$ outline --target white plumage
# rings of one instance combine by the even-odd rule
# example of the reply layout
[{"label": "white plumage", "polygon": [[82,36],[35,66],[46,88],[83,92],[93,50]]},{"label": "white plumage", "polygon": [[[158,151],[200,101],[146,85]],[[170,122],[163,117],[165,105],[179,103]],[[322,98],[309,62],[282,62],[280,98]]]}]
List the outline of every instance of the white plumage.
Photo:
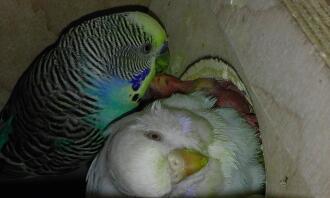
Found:
[{"label": "white plumage", "polygon": [[[263,187],[265,178],[263,165],[258,162],[260,155],[260,148],[254,129],[234,110],[230,108],[215,109],[213,106],[215,101],[198,92],[188,95],[176,94],[166,99],[156,101],[142,111],[125,117],[108,128],[115,134],[108,139],[99,155],[95,158],[89,170],[87,180],[87,197],[107,197],[119,195],[125,195],[145,197],[160,197],[165,195],[171,197],[191,197],[233,195],[244,195],[259,192]],[[187,174],[187,161],[182,161],[183,157],[175,157],[182,151],[186,153],[180,156],[193,156],[191,161],[197,161],[198,168]]]}]

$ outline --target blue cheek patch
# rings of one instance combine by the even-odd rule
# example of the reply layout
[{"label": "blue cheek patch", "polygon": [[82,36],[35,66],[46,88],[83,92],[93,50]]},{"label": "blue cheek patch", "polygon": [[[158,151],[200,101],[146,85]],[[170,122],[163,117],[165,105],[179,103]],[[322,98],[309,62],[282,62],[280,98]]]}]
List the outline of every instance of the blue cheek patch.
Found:
[{"label": "blue cheek patch", "polygon": [[135,91],[137,91],[140,87],[143,81],[146,77],[149,74],[150,70],[151,69],[147,68],[145,69],[139,73],[134,75],[132,80],[130,82],[132,85],[132,89]]},{"label": "blue cheek patch", "polygon": [[141,85],[141,83],[139,82],[132,82],[132,89],[135,91],[137,91]]}]

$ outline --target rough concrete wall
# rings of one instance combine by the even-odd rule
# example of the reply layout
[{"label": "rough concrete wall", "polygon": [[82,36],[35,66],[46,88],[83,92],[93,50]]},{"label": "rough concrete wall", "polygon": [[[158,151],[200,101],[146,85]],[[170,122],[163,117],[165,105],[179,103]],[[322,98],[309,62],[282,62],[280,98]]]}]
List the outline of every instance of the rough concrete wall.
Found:
[{"label": "rough concrete wall", "polygon": [[[330,197],[330,160],[329,156],[330,148],[330,120],[330,71],[324,61],[299,27],[284,5],[280,1],[270,0],[259,0],[247,1],[243,0],[223,1],[216,0],[208,1],[197,0],[163,1],[156,0],[151,2],[150,6],[165,24],[170,36],[171,59],[174,72],[182,72],[187,64],[199,57],[207,55],[219,55],[234,65],[247,85],[252,97],[261,128],[264,146],[267,174],[267,197]],[[224,31],[216,29],[220,27]]]},{"label": "rough concrete wall", "polygon": [[43,49],[54,42],[62,29],[72,21],[82,16],[95,11],[123,5],[141,5],[148,6],[150,0],[71,0],[67,1],[49,0],[0,0],[0,41],[1,45],[0,50],[0,108],[6,101],[9,93],[18,78],[25,69]]}]

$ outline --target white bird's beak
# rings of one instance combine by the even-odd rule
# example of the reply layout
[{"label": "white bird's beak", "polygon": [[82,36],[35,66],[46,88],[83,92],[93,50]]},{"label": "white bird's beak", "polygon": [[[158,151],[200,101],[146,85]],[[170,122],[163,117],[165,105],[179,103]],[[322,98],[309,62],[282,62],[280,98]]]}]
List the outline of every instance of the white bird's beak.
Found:
[{"label": "white bird's beak", "polygon": [[203,168],[208,162],[208,157],[195,150],[189,149],[183,148],[185,149],[176,149],[171,151],[168,155],[168,160],[171,173],[171,178],[174,183],[178,183],[187,177],[197,172]]}]

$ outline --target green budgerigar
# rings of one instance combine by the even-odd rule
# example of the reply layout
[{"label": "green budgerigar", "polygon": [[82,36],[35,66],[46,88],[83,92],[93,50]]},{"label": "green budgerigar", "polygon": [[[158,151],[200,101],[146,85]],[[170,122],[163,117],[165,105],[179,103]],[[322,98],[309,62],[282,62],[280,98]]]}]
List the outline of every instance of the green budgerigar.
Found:
[{"label": "green budgerigar", "polygon": [[104,131],[111,122],[138,106],[140,100],[146,91],[156,72],[163,68],[157,66],[157,61],[163,58],[167,52],[167,38],[165,30],[155,19],[145,13],[136,11],[107,14],[87,19],[66,29],[53,46],[43,52],[23,74],[17,82],[7,103],[2,110],[0,116],[0,169],[1,175],[16,176],[54,175],[69,172],[78,168],[93,158],[102,146],[106,138],[111,131]]},{"label": "green budgerigar", "polygon": [[265,180],[265,174],[262,162],[259,160],[262,154],[256,131],[234,108],[214,108],[217,99],[208,97],[200,92],[195,92],[187,95],[176,94],[168,98],[156,101],[141,111],[128,116],[111,125],[108,130],[113,131],[113,137],[108,139],[101,151],[94,160],[88,172],[87,179],[87,194],[89,198],[95,198],[127,195],[137,197],[246,197],[252,194],[262,193]]}]

